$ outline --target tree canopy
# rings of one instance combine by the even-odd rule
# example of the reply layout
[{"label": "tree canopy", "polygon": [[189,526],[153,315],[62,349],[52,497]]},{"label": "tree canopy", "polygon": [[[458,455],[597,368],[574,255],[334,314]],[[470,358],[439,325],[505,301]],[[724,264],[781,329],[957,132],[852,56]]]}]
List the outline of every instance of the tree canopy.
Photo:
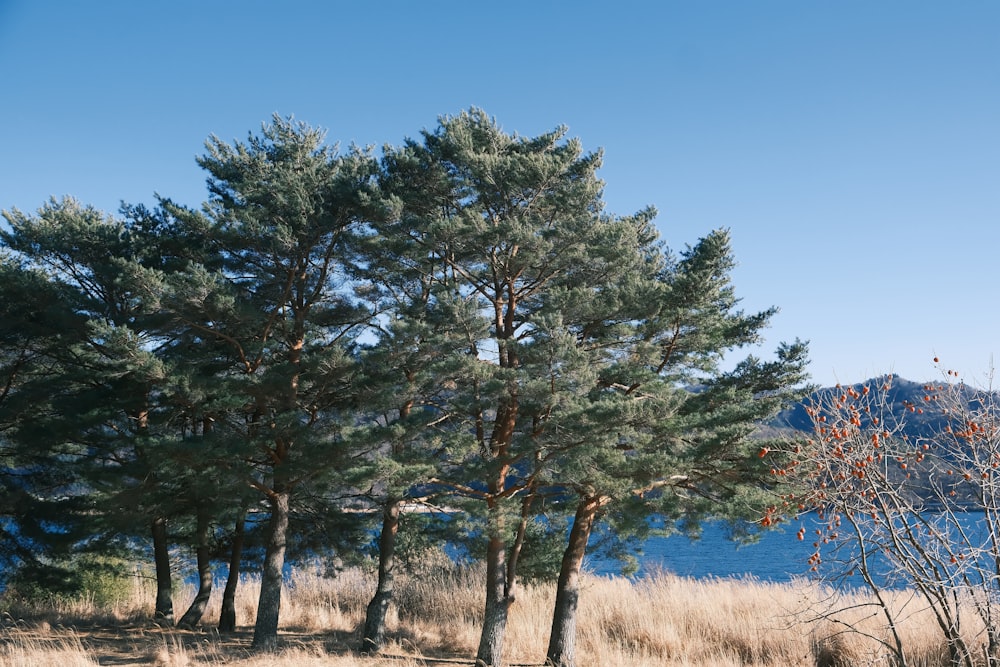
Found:
[{"label": "tree canopy", "polygon": [[0,332],[0,483],[10,491],[0,509],[3,553],[18,561],[47,530],[30,522],[27,506],[69,508],[64,545],[84,544],[88,530],[154,542],[162,595],[156,611],[171,618],[167,538],[194,548],[203,587],[180,624],[198,624],[210,591],[213,548],[232,543],[231,576],[238,575],[245,524],[261,535],[263,570],[253,645],[266,650],[276,646],[283,572],[289,544],[334,550],[378,534],[380,579],[365,629],[365,650],[378,650],[392,593],[393,556],[402,512],[421,501],[449,507],[453,515],[439,523],[486,563],[484,623],[477,660],[499,666],[508,610],[516,600],[519,562],[561,561],[548,661],[571,666],[580,569],[592,530],[602,520],[624,545],[650,530],[649,516],[694,526],[707,517],[735,519],[759,514],[764,486],[752,439],[757,425],[800,394],[807,352],[802,342],[780,344],[773,360],[732,356],[758,343],[775,309],[744,314],[730,278],[735,262],[727,229],[712,230],[691,246],[673,251],[658,238],[653,208],[622,216],[605,211],[600,152],[588,152],[561,127],[533,138],[509,133],[483,111],[473,108],[382,152],[328,146],[323,131],[278,115],[241,143],[210,138],[197,164],[207,173],[208,201],[197,209],[161,197],[154,208],[124,204],[118,216],[108,216],[68,199],[46,203],[35,215],[5,211],[0,305],[10,314]]}]

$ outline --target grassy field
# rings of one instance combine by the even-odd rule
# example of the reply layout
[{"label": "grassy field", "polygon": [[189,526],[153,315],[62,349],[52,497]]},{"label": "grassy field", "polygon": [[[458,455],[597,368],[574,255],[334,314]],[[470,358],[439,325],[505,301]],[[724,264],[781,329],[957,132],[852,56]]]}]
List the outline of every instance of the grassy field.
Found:
[{"label": "grassy field", "polygon": [[[284,667],[313,666],[417,667],[422,665],[471,664],[477,645],[482,603],[481,571],[445,569],[401,582],[390,618],[391,642],[380,658],[355,654],[365,608],[374,585],[372,575],[354,569],[329,579],[314,571],[300,570],[293,575],[282,602],[282,651],[277,655],[254,656],[249,650],[257,592],[256,582],[251,579],[242,584],[238,602],[239,633],[220,636],[213,629],[220,607],[215,598],[201,629],[193,632],[159,628],[148,622],[154,599],[148,580],[137,579],[130,594],[103,606],[86,599],[29,604],[8,596],[0,601],[0,665],[7,667],[85,667],[108,665]],[[884,622],[863,594],[839,595],[805,582],[778,585],[752,580],[693,580],[662,574],[636,580],[588,576],[582,594],[578,636],[578,664],[582,667],[633,667],[854,666],[891,664],[886,649],[871,637],[886,637]],[[508,665],[539,665],[544,661],[554,596],[552,586],[526,586],[513,607],[508,628],[506,657]],[[892,603],[905,612],[902,630],[912,665],[928,667],[948,664],[934,619],[911,596],[899,592]],[[181,614],[195,591],[184,589],[175,593],[175,610]],[[968,627],[970,640],[978,641],[977,627]]]}]

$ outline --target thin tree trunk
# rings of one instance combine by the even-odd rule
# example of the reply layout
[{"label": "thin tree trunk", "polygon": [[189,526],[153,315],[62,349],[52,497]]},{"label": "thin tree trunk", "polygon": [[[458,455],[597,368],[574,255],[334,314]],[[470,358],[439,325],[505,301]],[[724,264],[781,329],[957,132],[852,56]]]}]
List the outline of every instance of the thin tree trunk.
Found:
[{"label": "thin tree trunk", "polygon": [[503,645],[509,609],[514,599],[508,594],[506,559],[506,542],[500,535],[490,535],[487,548],[487,579],[485,613],[476,663],[476,667],[501,667]]},{"label": "thin tree trunk", "polygon": [[174,619],[172,600],[172,581],[167,538],[166,520],[160,516],[152,521],[151,528],[153,543],[157,590],[154,614],[154,622],[166,625],[173,625]]},{"label": "thin tree trunk", "polygon": [[231,552],[226,584],[223,592],[222,605],[218,629],[219,633],[231,633],[236,631],[236,617],[235,598],[240,576],[242,554],[245,537],[245,512],[236,520],[235,531],[232,539]]},{"label": "thin tree trunk", "polygon": [[[486,558],[487,566],[486,596],[483,625],[477,655],[476,667],[501,667],[503,646],[509,610],[514,601],[514,578],[507,575],[513,568],[508,569],[505,524],[501,511],[497,504],[505,490],[509,464],[506,460],[507,451],[516,427],[519,410],[519,397],[517,384],[511,384],[509,393],[499,404],[494,422],[490,443],[489,453],[498,465],[495,475],[489,483],[488,511],[491,516]],[[511,323],[516,299],[512,297],[508,300],[506,318],[502,314],[500,300],[495,303],[497,319],[499,366],[507,368],[515,368],[519,365],[516,353],[510,339],[514,338]]]},{"label": "thin tree trunk", "polygon": [[946,641],[949,653],[950,663],[953,667],[973,667],[972,657],[964,641],[956,637],[957,632],[953,631],[952,635],[946,637]]},{"label": "thin tree trunk", "polygon": [[997,628],[991,626],[987,628],[988,643],[986,649],[987,666],[994,667],[1000,664],[1000,638],[998,635]]},{"label": "thin tree trunk", "polygon": [[563,556],[558,583],[549,645],[547,651],[546,665],[558,667],[575,667],[575,657],[576,622],[580,588],[580,574],[585,553],[596,515],[602,503],[596,498],[585,498],[579,503],[569,538],[568,544]]},{"label": "thin tree trunk", "polygon": [[203,616],[211,595],[213,584],[213,575],[211,566],[210,547],[210,536],[211,524],[207,508],[199,507],[197,514],[197,542],[196,553],[199,582],[199,588],[194,600],[178,622],[178,627],[186,629],[192,629],[196,627]]},{"label": "thin tree trunk", "polygon": [[394,590],[394,551],[402,501],[390,498],[385,505],[379,543],[379,559],[378,580],[376,592],[367,607],[364,635],[361,648],[363,652],[374,653],[380,650],[384,642],[387,610],[392,601]]},{"label": "thin tree trunk", "polygon": [[517,571],[518,561],[525,538],[528,522],[528,514],[534,497],[531,493],[522,504],[522,515],[517,527],[512,545],[508,549],[501,531],[497,531],[496,536],[489,539],[487,554],[487,595],[483,626],[477,658],[476,667],[499,667],[502,663],[502,656],[506,627],[510,609],[516,599],[518,586]]},{"label": "thin tree trunk", "polygon": [[525,541],[531,508],[536,498],[537,485],[533,481],[522,501],[521,515],[517,530],[507,560],[507,596],[513,599],[516,595],[515,591],[517,583],[517,570],[520,557]]},{"label": "thin tree trunk", "polygon": [[278,491],[271,494],[270,501],[271,516],[261,581],[261,585],[252,648],[260,650],[274,650],[277,646],[277,635],[279,619],[284,560],[289,519],[289,495],[287,491]]}]

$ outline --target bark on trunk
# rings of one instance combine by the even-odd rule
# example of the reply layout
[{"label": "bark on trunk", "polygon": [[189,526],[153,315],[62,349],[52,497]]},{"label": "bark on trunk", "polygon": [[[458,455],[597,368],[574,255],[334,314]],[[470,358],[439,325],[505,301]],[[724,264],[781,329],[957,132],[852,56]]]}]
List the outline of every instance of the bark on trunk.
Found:
[{"label": "bark on trunk", "polygon": [[487,582],[484,620],[476,663],[476,667],[499,667],[502,663],[502,651],[509,609],[513,599],[508,593],[506,561],[506,545],[501,536],[491,536],[488,542],[487,553]]},{"label": "bark on trunk", "polygon": [[270,499],[271,518],[269,524],[269,531],[261,580],[261,585],[252,648],[259,650],[274,650],[277,646],[277,638],[286,540],[289,522],[289,495],[287,491],[274,492]]},{"label": "bark on trunk", "polygon": [[950,663],[954,667],[973,667],[971,656],[967,648],[961,640],[950,637],[947,641]]},{"label": "bark on trunk", "polygon": [[[505,491],[510,464],[506,459],[509,446],[516,428],[519,411],[519,391],[516,382],[509,384],[509,393],[499,402],[489,444],[489,454],[497,463],[496,473],[489,482],[488,510],[496,522],[491,526],[487,547],[487,575],[484,617],[476,663],[476,667],[501,667],[503,646],[509,610],[515,598],[515,578],[516,562],[507,563],[507,541],[503,519],[496,504]],[[502,368],[515,368],[519,367],[513,322],[517,299],[512,289],[512,284],[508,283],[507,310],[503,312],[503,299],[495,300],[499,363]]]},{"label": "bark on trunk", "polygon": [[988,667],[995,667],[1000,665],[1000,637],[995,627],[990,626],[987,631],[988,640],[987,651],[987,663]]},{"label": "bark on trunk", "polygon": [[598,499],[589,498],[581,501],[578,506],[566,549],[563,555],[558,583],[549,645],[547,651],[546,665],[558,667],[575,667],[575,657],[576,621],[580,588],[580,574],[587,544],[600,503]]},{"label": "bark on trunk", "polygon": [[242,552],[245,538],[245,515],[241,515],[236,522],[232,544],[227,579],[223,594],[222,605],[218,629],[219,633],[231,633],[236,631],[236,617],[235,598],[240,576]]},{"label": "bark on trunk", "polygon": [[371,653],[377,652],[382,648],[385,637],[386,615],[394,594],[394,552],[402,500],[389,500],[384,508],[383,521],[379,542],[379,559],[378,580],[376,592],[367,607],[364,635],[362,642],[361,651]]},{"label": "bark on trunk", "polygon": [[207,509],[199,508],[197,515],[197,539],[196,556],[199,581],[199,589],[194,599],[177,624],[179,628],[194,629],[200,622],[210,599],[213,585],[213,575],[211,566],[210,547],[210,533],[211,525]]},{"label": "bark on trunk", "polygon": [[153,543],[157,590],[154,614],[154,622],[159,624],[173,625],[174,617],[172,602],[172,581],[166,530],[166,520],[162,518],[157,518],[152,521],[151,527]]}]

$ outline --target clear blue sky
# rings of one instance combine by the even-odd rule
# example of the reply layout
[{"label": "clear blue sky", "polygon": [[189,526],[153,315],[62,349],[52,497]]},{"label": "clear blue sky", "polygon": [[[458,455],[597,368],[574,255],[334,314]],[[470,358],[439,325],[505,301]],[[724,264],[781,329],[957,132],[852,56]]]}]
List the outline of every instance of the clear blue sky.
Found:
[{"label": "clear blue sky", "polygon": [[397,143],[472,105],[482,107],[510,131],[532,135],[565,123],[588,149],[604,148],[607,210],[624,215],[652,203],[664,239],[679,249],[716,227],[730,227],[738,261],[735,282],[747,311],[779,305],[765,350],[796,337],[811,340],[812,376],[817,383],[854,382],[889,371],[914,380],[937,379],[933,356],[979,383],[1000,346],[997,255],[1000,250],[1000,2],[842,1],[591,2],[277,1],[0,0],[0,208],[33,211],[51,196],[70,195],[113,213],[121,201],[153,204],[155,192],[195,206],[205,199],[204,175],[193,162],[208,134],[242,140],[276,112],[326,128],[332,142],[370,144]]}]

